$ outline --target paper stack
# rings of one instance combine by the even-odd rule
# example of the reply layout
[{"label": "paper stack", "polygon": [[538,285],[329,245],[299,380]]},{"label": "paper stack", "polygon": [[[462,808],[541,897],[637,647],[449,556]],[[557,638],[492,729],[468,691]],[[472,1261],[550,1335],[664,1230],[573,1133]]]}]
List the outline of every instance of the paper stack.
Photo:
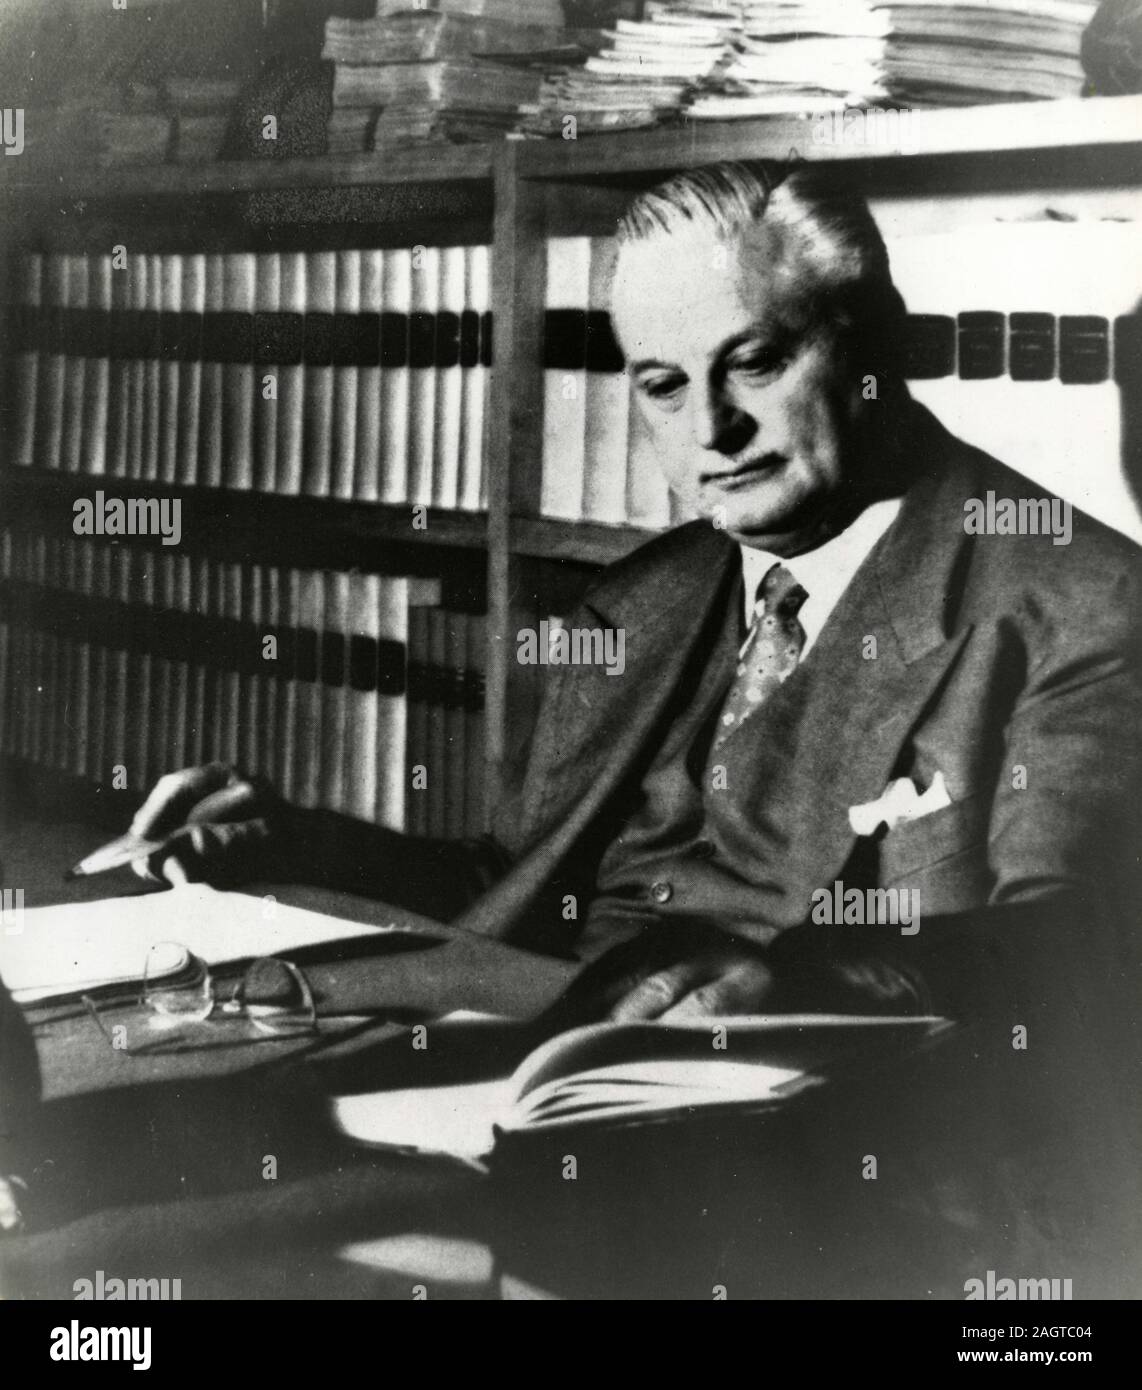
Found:
[{"label": "paper stack", "polygon": [[546,77],[538,103],[521,124],[522,133],[539,136],[565,136],[567,117],[575,118],[575,136],[602,131],[652,126],[679,116],[699,87],[714,73],[729,54],[729,40],[740,29],[738,4],[686,4],[671,0],[649,0],[643,22],[618,19],[613,29],[601,31],[593,45],[581,34],[588,55],[576,64],[561,66]]},{"label": "paper stack", "polygon": [[946,3],[942,0],[910,0],[903,4],[873,0],[875,10],[888,21],[887,65],[894,96],[918,105],[969,104],[1007,99],[1075,97],[1081,94],[1084,78],[1080,57],[1081,36],[1096,10],[1096,0],[969,0],[965,3]]},{"label": "paper stack", "polygon": [[702,120],[814,112],[870,103],[886,98],[885,67],[889,19],[868,0],[748,0],[740,5],[742,27],[734,39],[732,55],[716,75],[716,89],[695,99],[686,114]]},{"label": "paper stack", "polygon": [[323,57],[334,62],[333,113],[328,132],[331,152],[430,140],[478,140],[501,137],[515,125],[523,105],[536,99],[541,75],[524,64],[508,65],[485,59],[484,54],[512,55],[551,48],[562,38],[562,13],[557,0],[435,0],[427,5],[379,0],[375,17],[361,21],[334,17],[327,20]]}]

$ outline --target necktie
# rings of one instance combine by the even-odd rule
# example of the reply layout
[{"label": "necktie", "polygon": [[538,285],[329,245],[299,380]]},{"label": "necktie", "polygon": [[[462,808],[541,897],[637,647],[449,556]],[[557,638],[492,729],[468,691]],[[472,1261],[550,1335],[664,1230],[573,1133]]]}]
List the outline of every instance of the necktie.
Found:
[{"label": "necktie", "polygon": [[805,632],[796,615],[809,595],[785,566],[776,563],[766,574],[759,585],[752,623],[740,653],[736,673],[722,709],[713,748],[718,749],[796,668],[805,642]]}]

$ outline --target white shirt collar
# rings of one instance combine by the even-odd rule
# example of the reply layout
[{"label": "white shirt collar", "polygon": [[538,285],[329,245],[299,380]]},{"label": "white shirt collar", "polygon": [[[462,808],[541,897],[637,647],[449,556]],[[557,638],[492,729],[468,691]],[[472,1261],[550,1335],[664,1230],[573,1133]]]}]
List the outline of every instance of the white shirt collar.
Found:
[{"label": "white shirt collar", "polygon": [[895,519],[901,506],[900,497],[872,503],[842,532],[814,550],[786,559],[750,546],[741,545],[745,595],[745,619],[747,627],[752,621],[754,602],[758,587],[768,570],[775,564],[783,564],[807,592],[809,596],[797,614],[806,635],[802,658],[807,654],[857,571]]}]

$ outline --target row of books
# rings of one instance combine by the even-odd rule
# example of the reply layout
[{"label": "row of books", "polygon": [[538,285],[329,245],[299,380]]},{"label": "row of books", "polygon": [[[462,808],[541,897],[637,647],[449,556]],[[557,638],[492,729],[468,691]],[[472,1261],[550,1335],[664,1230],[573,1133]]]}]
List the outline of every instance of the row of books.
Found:
[{"label": "row of books", "polygon": [[298,805],[337,810],[371,822],[433,834],[477,833],[483,821],[483,617],[443,611],[439,580],[273,567],[4,530],[0,542],[0,753],[31,765],[136,796],[169,770],[219,760],[266,778]]},{"label": "row of books", "polygon": [[22,258],[9,346],[15,370],[11,455],[17,463],[60,470],[184,484],[478,510],[485,505],[484,438],[490,362],[490,250],[483,245],[310,253],[138,254],[103,255],[35,254]]}]

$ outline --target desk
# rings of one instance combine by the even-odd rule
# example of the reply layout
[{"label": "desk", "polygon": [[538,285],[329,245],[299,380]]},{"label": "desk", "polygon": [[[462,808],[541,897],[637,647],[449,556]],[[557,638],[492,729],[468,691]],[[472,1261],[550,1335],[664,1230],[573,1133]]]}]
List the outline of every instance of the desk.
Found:
[{"label": "desk", "polygon": [[[70,1297],[75,1279],[107,1276],[182,1279],[182,1298],[411,1297],[414,1283],[427,1283],[429,1297],[495,1298],[497,1281],[467,1282],[348,1263],[337,1252],[348,1243],[412,1232],[482,1242],[525,1284],[580,1298],[707,1297],[722,1284],[733,1298],[844,1297],[962,1298],[965,1279],[987,1274],[1072,1278],[1075,1298],[1140,1296],[1138,1173],[1128,1129],[1116,1147],[1080,1113],[1028,1111],[1022,1104],[1027,1074],[1023,1056],[973,1035],[868,1086],[822,1095],[797,1111],[770,1118],[646,1129],[506,1148],[489,1179],[450,1161],[358,1150],[336,1136],[327,1119],[327,1095],[393,1034],[393,1025],[341,1026],[317,1041],[257,1042],[235,1036],[176,1057],[117,1058],[88,1017],[66,1010],[33,1016],[49,1099],[39,1137],[41,1194],[37,1228],[0,1246],[5,1296]],[[9,883],[26,884],[29,904],[64,893],[54,872],[33,871],[44,832],[33,827],[4,840]],[[56,829],[53,865],[68,862],[88,846]],[[80,893],[105,894],[107,882],[74,886]],[[564,1176],[569,1146],[578,1168],[573,1180]],[[276,1159],[277,1178],[264,1177],[267,1156]],[[865,1177],[869,1155],[877,1157],[877,1177]]]}]

